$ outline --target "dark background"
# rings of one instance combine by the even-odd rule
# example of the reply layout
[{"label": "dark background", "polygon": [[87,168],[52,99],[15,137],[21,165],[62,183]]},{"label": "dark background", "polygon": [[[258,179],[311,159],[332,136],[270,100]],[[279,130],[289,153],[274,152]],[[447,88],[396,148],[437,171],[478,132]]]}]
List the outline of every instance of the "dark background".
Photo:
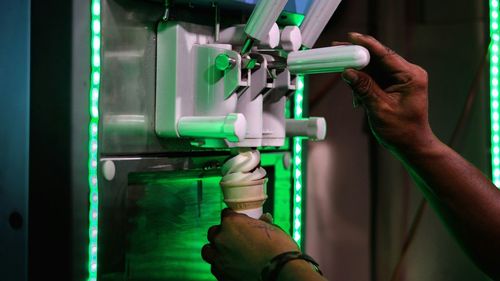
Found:
[{"label": "dark background", "polygon": [[[390,280],[392,274],[422,197],[401,164],[371,138],[362,109],[353,110],[351,91],[336,75],[318,75],[310,78],[310,116],[326,116],[329,130],[326,142],[309,143],[308,184],[307,251],[318,259],[329,280]],[[462,114],[469,92],[473,93],[474,97],[470,113],[457,131],[454,146],[458,152],[480,168],[486,175],[490,175],[489,158],[489,122],[488,61],[483,61],[489,38],[488,1],[372,0],[351,0],[342,2],[316,47],[330,45],[332,41],[346,41],[346,32],[353,31],[370,34],[412,62],[425,68],[429,72],[430,86],[430,121],[435,134],[445,142],[449,142]],[[488,280],[467,258],[445,229],[430,207],[425,207],[413,240],[404,258],[398,280]],[[473,92],[469,91],[476,75],[481,75]]]}]

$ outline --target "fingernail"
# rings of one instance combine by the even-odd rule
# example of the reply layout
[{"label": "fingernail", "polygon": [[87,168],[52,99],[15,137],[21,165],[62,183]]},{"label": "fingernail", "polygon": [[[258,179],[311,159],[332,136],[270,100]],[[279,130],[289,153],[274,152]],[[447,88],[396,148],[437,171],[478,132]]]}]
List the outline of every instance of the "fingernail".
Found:
[{"label": "fingernail", "polygon": [[349,70],[346,70],[342,73],[342,77],[344,81],[345,81],[349,84],[353,84],[357,82],[359,78],[357,73],[353,70],[347,69]]},{"label": "fingernail", "polygon": [[361,33],[353,32],[352,32],[347,33],[351,36],[355,37],[359,37],[363,35]]}]

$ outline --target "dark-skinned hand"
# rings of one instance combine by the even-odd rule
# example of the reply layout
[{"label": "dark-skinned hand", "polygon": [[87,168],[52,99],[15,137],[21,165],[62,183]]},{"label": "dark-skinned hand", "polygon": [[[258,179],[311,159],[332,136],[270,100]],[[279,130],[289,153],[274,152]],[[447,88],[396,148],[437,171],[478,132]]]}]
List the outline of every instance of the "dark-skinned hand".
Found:
[{"label": "dark-skinned hand", "polygon": [[291,237],[276,225],[272,225],[269,216],[264,216],[259,220],[253,219],[245,215],[237,213],[229,209],[223,209],[221,216],[221,224],[211,227],[208,231],[207,239],[210,243],[205,245],[202,249],[202,258],[207,262],[211,264],[211,273],[220,281],[243,280],[241,281],[259,280],[262,269],[272,258],[284,252],[291,251],[298,251],[298,247]]},{"label": "dark-skinned hand", "polygon": [[349,33],[349,41],[353,44],[363,46],[369,50],[371,57],[370,65],[362,71],[348,69],[341,76],[352,88],[355,100],[359,101],[366,111],[372,131],[379,142],[387,148],[395,152],[401,149],[407,150],[424,145],[435,138],[431,130],[428,120],[428,79],[426,71],[417,65],[410,63],[390,49],[386,47],[370,36],[354,33]]}]

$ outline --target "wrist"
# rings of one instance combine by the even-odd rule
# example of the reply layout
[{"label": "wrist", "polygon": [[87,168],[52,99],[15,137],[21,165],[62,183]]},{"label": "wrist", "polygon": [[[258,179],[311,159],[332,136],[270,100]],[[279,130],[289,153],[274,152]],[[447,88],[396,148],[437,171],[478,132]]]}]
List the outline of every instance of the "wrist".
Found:
[{"label": "wrist", "polygon": [[293,260],[285,264],[285,265],[278,276],[277,281],[284,281],[293,280],[293,276],[295,276],[297,271],[300,272],[307,271],[311,271],[313,270],[308,262],[304,260]]},{"label": "wrist", "polygon": [[400,160],[408,166],[414,171],[424,163],[435,163],[441,159],[449,154],[450,149],[447,145],[442,142],[431,132],[421,136],[415,141],[411,145],[399,147],[390,151]]},{"label": "wrist", "polygon": [[284,280],[288,281],[299,280],[325,280],[321,278],[322,272],[320,271],[318,263],[311,257],[298,251],[291,251],[287,252],[284,252],[276,256],[265,265],[261,272],[261,281],[273,281]]},{"label": "wrist", "polygon": [[286,263],[283,267],[278,276],[276,280],[279,281],[304,280],[324,280],[324,278],[315,270],[313,265],[307,261],[299,259],[295,260],[292,260]]},{"label": "wrist", "polygon": [[427,128],[416,130],[416,134],[411,134],[411,136],[406,137],[406,141],[400,143],[394,146],[391,150],[399,156],[405,157],[409,156],[410,157],[416,155],[424,155],[436,150],[444,144],[435,136],[430,127],[425,127]]}]

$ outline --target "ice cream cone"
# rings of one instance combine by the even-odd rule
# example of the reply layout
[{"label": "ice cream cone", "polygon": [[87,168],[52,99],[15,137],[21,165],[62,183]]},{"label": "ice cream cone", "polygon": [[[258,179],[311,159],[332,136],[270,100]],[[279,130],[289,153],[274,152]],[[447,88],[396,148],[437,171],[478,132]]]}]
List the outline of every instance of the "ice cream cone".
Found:
[{"label": "ice cream cone", "polygon": [[264,179],[253,181],[234,183],[229,183],[221,182],[220,185],[221,185],[224,197],[224,201],[228,207],[239,213],[243,213],[251,217],[259,219],[263,212],[262,207],[267,197],[266,184],[267,186],[267,180],[265,177]]}]

